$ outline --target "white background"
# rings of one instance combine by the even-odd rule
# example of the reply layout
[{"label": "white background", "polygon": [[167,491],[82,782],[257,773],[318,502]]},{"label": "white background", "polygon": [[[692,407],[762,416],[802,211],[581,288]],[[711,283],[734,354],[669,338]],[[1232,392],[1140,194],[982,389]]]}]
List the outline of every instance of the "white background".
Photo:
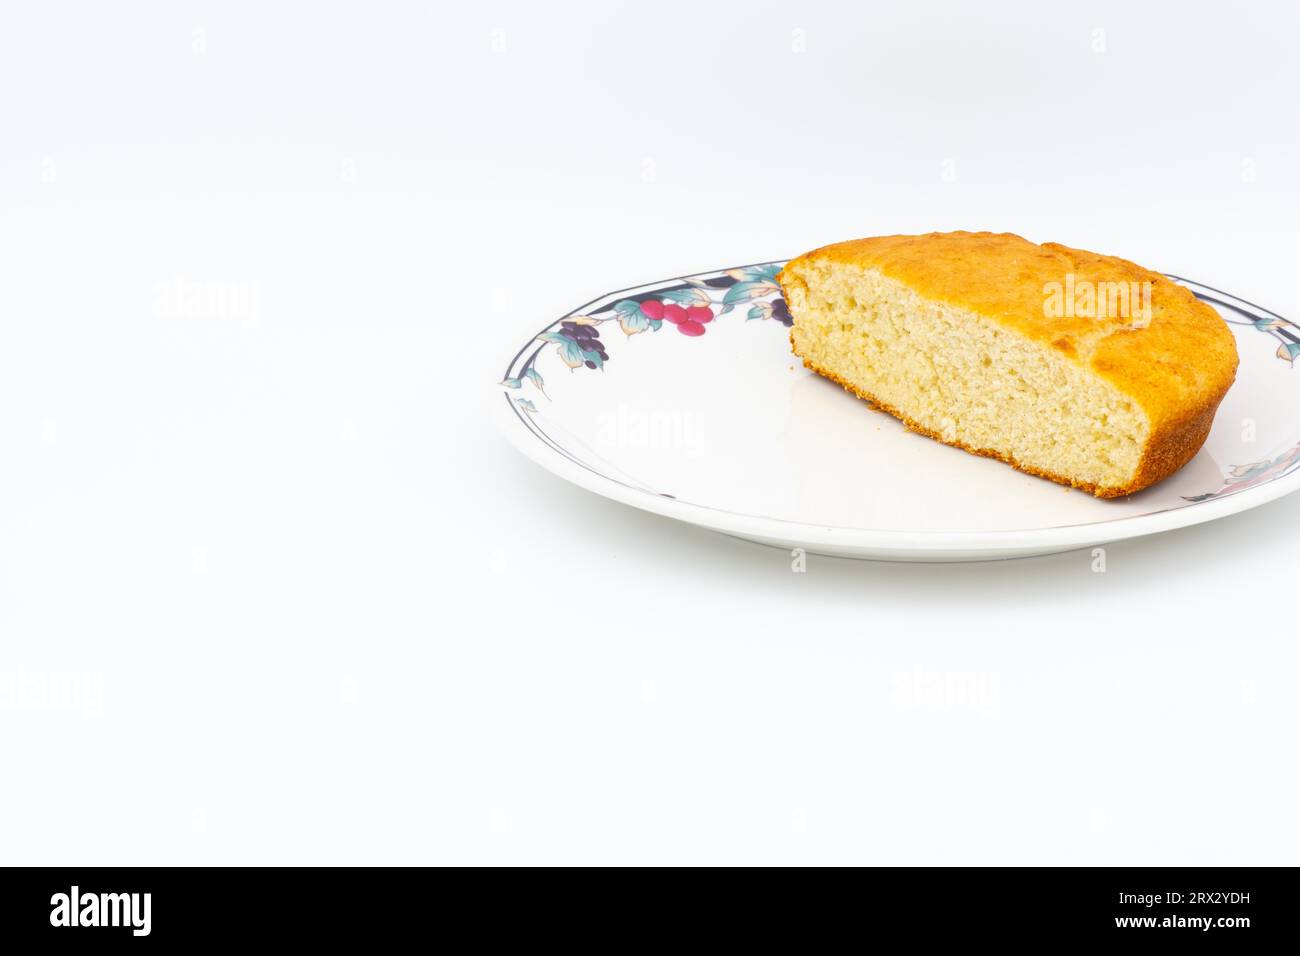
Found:
[{"label": "white background", "polygon": [[490,427],[485,406],[505,359],[539,324],[601,292],[671,275],[786,256],[842,237],[951,228],[1001,229],[1116,254],[1221,286],[1294,317],[1300,124],[1297,14],[1285,4],[588,3],[374,4],[189,3],[13,5],[0,28],[0,859],[35,864],[410,862],[1264,864],[1298,860],[1294,566],[1300,495],[1215,524],[1111,547],[1104,575],[1085,553],[987,565],[904,566],[810,557],[807,574],[791,574],[789,555],[648,516],[569,487],[518,456]]}]

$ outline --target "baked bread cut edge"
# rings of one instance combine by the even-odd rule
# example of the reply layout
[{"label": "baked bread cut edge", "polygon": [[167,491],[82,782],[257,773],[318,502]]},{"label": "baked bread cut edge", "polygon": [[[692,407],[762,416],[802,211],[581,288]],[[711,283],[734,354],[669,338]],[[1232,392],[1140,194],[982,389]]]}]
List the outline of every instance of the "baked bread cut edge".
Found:
[{"label": "baked bread cut edge", "polygon": [[1140,466],[1131,482],[1123,486],[1100,486],[1023,464],[1011,456],[993,449],[972,447],[958,440],[947,441],[938,433],[922,425],[836,374],[821,368],[799,353],[791,331],[790,337],[792,352],[803,361],[805,367],[823,377],[836,383],[874,408],[885,412],[902,422],[908,430],[975,455],[999,460],[1022,472],[1078,489],[1103,499],[1123,497],[1144,489],[1170,476],[1194,457],[1207,438],[1223,394],[1178,419],[1166,420],[1151,432],[1139,458]]}]

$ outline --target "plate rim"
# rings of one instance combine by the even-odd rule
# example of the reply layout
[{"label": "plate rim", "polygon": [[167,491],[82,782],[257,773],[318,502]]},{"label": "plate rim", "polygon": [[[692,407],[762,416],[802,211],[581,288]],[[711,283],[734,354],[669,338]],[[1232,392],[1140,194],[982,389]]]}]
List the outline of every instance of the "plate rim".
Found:
[{"label": "plate rim", "polygon": [[[494,393],[492,417],[498,429],[516,450],[549,472],[588,491],[647,512],[742,537],[785,541],[842,550],[910,552],[928,554],[1067,549],[1134,538],[1201,524],[1267,504],[1300,489],[1300,468],[1256,486],[1184,507],[1081,524],[988,531],[933,531],[860,528],[818,524],[734,511],[686,501],[618,481],[564,455],[531,429],[509,394],[499,390],[499,383]],[[746,267],[733,266],[665,278],[602,293],[544,326],[542,331],[606,298],[668,283]],[[1165,273],[1168,278],[1219,293],[1267,314],[1279,315],[1234,294],[1183,276]],[[530,338],[509,362],[507,374],[532,342]],[[770,259],[749,265],[765,265],[789,260]]]}]

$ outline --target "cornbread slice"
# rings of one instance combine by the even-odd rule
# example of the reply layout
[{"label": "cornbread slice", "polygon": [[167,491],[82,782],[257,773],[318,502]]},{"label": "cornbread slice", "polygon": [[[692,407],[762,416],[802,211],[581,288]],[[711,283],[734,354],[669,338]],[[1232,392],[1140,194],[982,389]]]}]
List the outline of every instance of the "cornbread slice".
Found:
[{"label": "cornbread slice", "polygon": [[793,318],[790,342],[806,366],[901,419],[911,429],[976,454],[995,457],[1019,469],[1108,498],[1130,494],[1168,477],[1193,457],[1208,435],[1217,407],[1235,377],[1238,361],[1233,335],[1218,314],[1183,287],[1125,260],[1050,243],[1039,245],[1012,234],[955,232],[861,239],[828,246],[791,260],[778,277]]}]

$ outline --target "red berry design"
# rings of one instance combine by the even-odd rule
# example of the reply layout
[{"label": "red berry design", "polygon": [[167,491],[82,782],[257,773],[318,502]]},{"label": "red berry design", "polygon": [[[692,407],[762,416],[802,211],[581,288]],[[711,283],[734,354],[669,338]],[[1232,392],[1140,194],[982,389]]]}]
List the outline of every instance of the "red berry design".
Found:
[{"label": "red berry design", "polygon": [[682,333],[689,336],[699,336],[704,334],[706,328],[700,322],[689,319],[685,319],[677,324],[678,330]]},{"label": "red berry design", "polygon": [[687,319],[698,323],[707,323],[712,321],[714,317],[711,309],[706,306],[694,306],[686,309],[686,315]]},{"label": "red berry design", "polygon": [[679,324],[687,320],[687,311],[679,305],[673,304],[667,304],[662,307],[662,318],[674,324]]},{"label": "red berry design", "polygon": [[654,300],[648,300],[640,304],[640,311],[648,318],[652,320],[661,320],[664,316],[664,306],[662,302]]}]

